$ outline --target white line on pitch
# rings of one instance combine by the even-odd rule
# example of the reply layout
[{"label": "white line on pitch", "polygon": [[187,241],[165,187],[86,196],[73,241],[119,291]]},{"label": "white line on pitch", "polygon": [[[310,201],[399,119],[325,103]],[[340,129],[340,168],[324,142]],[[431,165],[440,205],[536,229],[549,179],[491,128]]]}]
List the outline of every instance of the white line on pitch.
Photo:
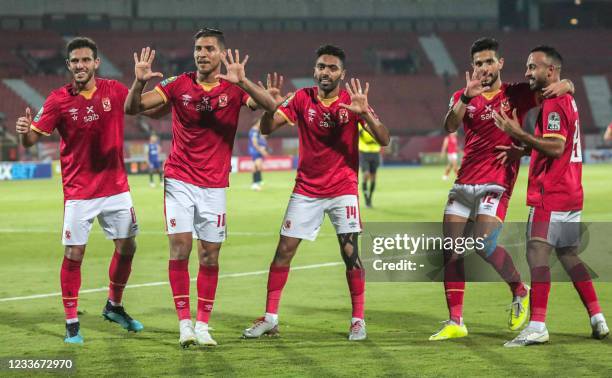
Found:
[{"label": "white line on pitch", "polygon": [[[57,292],[53,293],[41,294],[27,296],[0,298],[0,302],[17,301],[61,296],[61,292]],[[218,278],[232,278],[267,274],[269,270],[261,270],[259,271],[236,273],[221,274]],[[343,264],[342,262],[332,262],[328,263],[325,263],[291,267],[291,270],[300,270],[313,269],[333,266],[337,266]],[[127,285],[126,288],[135,288],[167,285],[169,281],[160,281],[158,282],[154,282],[139,284]],[[80,294],[108,291],[108,287],[80,290]],[[195,282],[198,278],[194,278],[190,281]]]}]

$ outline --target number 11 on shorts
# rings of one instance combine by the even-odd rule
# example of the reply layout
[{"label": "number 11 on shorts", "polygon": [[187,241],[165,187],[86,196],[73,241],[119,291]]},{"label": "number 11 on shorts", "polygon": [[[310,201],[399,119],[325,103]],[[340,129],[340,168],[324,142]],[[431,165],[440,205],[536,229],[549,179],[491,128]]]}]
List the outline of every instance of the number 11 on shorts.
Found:
[{"label": "number 11 on shorts", "polygon": [[226,224],[226,213],[222,213],[224,214],[218,214],[217,217],[217,227],[224,227]]}]

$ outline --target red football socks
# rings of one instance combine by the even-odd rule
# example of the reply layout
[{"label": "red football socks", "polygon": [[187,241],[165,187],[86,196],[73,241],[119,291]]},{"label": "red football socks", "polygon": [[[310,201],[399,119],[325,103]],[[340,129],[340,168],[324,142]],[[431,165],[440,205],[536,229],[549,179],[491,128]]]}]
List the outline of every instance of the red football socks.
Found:
[{"label": "red football socks", "polygon": [[267,290],[266,313],[277,314],[282,291],[287,281],[290,268],[289,266],[277,266],[273,264],[270,266],[267,286]]},{"label": "red football socks", "polygon": [[197,280],[198,305],[197,310],[197,320],[208,324],[213,307],[217,287],[219,266],[210,266],[200,265]]},{"label": "red football socks", "polygon": [[573,283],[573,284],[590,316],[601,313],[601,309],[590,275],[585,266],[581,262],[572,268],[568,273]]},{"label": "red football socks", "polygon": [[346,271],[346,276],[350,292],[352,305],[352,317],[355,318],[364,319],[365,288],[365,270],[361,269],[355,269]]},{"label": "red football socks", "polygon": [[497,246],[493,253],[485,259],[499,274],[510,287],[513,295],[522,297],[527,294],[527,290],[521,280],[520,274],[516,269],[511,256],[507,252],[503,247]]},{"label": "red football socks", "polygon": [[464,263],[462,257],[453,261],[450,261],[445,264],[444,273],[444,286],[448,310],[449,310],[449,317],[454,323],[461,324],[462,319],[463,303],[465,284]]},{"label": "red football socks", "polygon": [[546,316],[548,299],[551,286],[551,279],[550,268],[547,266],[539,266],[531,269],[531,283],[530,306],[530,320],[532,321],[545,322]]},{"label": "red football socks", "polygon": [[121,304],[123,292],[131,272],[131,266],[133,258],[133,255],[122,255],[116,250],[113,255],[109,269],[109,278],[110,280],[108,297],[110,301],[119,304]]},{"label": "red football socks", "polygon": [[77,318],[78,295],[81,284],[81,261],[72,260],[64,257],[61,269],[60,278],[62,294],[62,298],[66,320]]},{"label": "red football socks", "polygon": [[169,260],[169,280],[172,291],[176,309],[179,320],[191,319],[189,297],[189,288],[190,284],[188,266],[189,260]]}]

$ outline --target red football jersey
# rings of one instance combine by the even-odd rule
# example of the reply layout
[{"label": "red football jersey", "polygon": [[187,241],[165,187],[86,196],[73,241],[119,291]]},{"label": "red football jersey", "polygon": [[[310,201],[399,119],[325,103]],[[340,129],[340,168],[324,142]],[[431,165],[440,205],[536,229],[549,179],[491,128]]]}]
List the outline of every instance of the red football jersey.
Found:
[{"label": "red football jersey", "polygon": [[450,154],[459,152],[458,151],[458,142],[457,137],[455,134],[452,134],[448,135],[447,149],[447,153]]},{"label": "red football jersey", "polygon": [[124,125],[124,103],[129,89],[120,82],[97,78],[94,91],[77,93],[71,84],[67,85],[51,92],[44,104],[32,122],[32,128],[41,134],[50,135],[56,128],[61,136],[60,157],[64,195],[65,200],[89,199],[115,195],[129,190],[123,159]]},{"label": "red football jersey", "polygon": [[544,100],[537,120],[535,132],[535,136],[561,138],[565,143],[565,148],[562,156],[558,158],[548,157],[536,150],[532,150],[529,172],[529,178],[527,200],[529,206],[540,207],[550,211],[566,211],[581,210],[583,206],[583,190],[581,182],[582,168],[582,159],[581,140],[578,111],[574,98],[570,94]]},{"label": "red football jersey", "polygon": [[[506,188],[510,195],[518,174],[520,162],[515,162],[511,164],[500,164],[495,158],[499,152],[494,147],[498,145],[509,145],[514,141],[505,133],[495,126],[492,113],[494,109],[496,112],[504,111],[508,114],[512,114],[512,109],[516,108],[521,123],[527,111],[537,105],[535,95],[530,89],[527,83],[510,84],[502,83],[499,91],[489,98],[482,95],[473,98],[468,105],[463,121],[465,137],[463,158],[456,182],[463,184],[497,184]],[[450,106],[454,106],[465,89],[461,89],[455,93],[451,99]]]},{"label": "red football jersey", "polygon": [[311,197],[335,197],[349,194],[358,195],[358,122],[362,121],[356,114],[339,106],[341,104],[351,104],[349,93],[342,88],[337,98],[323,101],[317,97],[318,87],[299,89],[293,96],[285,101],[277,110],[290,124],[298,126],[299,146],[299,158],[296,181],[294,192],[300,194]]},{"label": "red football jersey", "polygon": [[231,156],[238,123],[240,108],[247,103],[249,96],[238,86],[223,80],[211,85],[197,83],[195,71],[166,79],[154,88],[164,97],[164,101],[172,103],[172,129],[173,137],[171,151],[165,163],[165,177],[177,179],[197,186],[211,188],[223,188],[229,186],[229,174],[231,170]]}]

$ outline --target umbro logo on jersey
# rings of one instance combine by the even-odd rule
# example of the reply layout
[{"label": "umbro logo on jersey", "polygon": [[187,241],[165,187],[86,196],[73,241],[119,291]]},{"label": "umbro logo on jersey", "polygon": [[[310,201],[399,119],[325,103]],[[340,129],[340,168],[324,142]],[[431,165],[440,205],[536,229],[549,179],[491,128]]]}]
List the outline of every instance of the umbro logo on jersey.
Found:
[{"label": "umbro logo on jersey", "polygon": [[71,116],[72,120],[76,121],[78,118],[78,113],[79,109],[74,108],[68,109]]},{"label": "umbro logo on jersey", "polygon": [[316,114],[316,111],[314,109],[310,108],[308,111],[308,122],[311,123],[314,121],[314,118]]},{"label": "umbro logo on jersey", "polygon": [[183,94],[181,97],[183,102],[183,104],[186,108],[188,106],[191,101],[192,97],[191,96],[187,94]]}]

